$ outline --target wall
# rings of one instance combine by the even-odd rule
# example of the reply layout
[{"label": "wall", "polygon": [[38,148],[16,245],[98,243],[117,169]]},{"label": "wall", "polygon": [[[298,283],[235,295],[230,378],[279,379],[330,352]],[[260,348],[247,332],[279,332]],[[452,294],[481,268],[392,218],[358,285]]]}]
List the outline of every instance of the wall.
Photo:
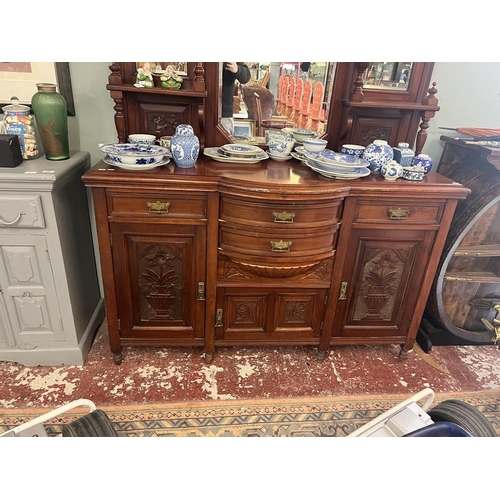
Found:
[{"label": "wall", "polygon": [[[436,167],[442,153],[443,145],[439,138],[443,135],[462,136],[456,132],[441,130],[437,127],[483,127],[500,128],[500,63],[484,62],[436,62],[431,81],[436,83],[437,95],[441,109],[430,122],[427,141],[423,152],[432,156]],[[103,156],[98,147],[98,143],[116,142],[117,138],[114,122],[114,104],[106,87],[108,80],[110,62],[70,62],[70,69],[77,116],[69,118],[71,149],[90,151],[92,164],[97,163]]]},{"label": "wall", "polygon": [[443,144],[439,139],[441,135],[447,135],[455,137],[465,137],[461,134],[453,131],[442,130],[437,127],[475,127],[500,128],[500,62],[437,62],[434,67],[431,82],[436,82],[437,94],[439,101],[440,110],[431,121],[428,131],[428,137],[423,153],[429,154],[436,165],[442,153]]}]

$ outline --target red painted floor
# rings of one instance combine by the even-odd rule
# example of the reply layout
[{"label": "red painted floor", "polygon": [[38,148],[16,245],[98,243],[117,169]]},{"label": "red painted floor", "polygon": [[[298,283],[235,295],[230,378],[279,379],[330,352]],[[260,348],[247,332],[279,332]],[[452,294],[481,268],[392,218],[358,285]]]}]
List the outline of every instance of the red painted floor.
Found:
[{"label": "red painted floor", "polygon": [[413,352],[405,362],[398,361],[399,345],[373,346],[337,346],[323,362],[317,362],[314,347],[219,348],[211,364],[204,363],[201,348],[125,348],[122,365],[114,365],[108,344],[107,326],[104,322],[97,335],[84,366],[27,367],[14,363],[0,361],[0,406],[6,408],[37,407],[54,407],[79,398],[88,398],[98,405],[154,403],[203,400],[225,400],[339,395],[410,394],[429,386],[436,392],[464,392],[500,389],[500,350],[494,346],[434,346],[429,355],[443,369],[449,370],[449,374],[443,373]]}]

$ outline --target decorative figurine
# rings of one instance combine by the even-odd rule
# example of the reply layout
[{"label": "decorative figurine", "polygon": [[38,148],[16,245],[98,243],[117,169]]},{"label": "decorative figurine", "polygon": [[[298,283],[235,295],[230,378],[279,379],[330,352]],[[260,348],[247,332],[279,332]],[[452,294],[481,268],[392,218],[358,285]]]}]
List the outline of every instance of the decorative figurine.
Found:
[{"label": "decorative figurine", "polygon": [[160,78],[162,87],[166,89],[173,90],[179,90],[181,87],[183,82],[183,78],[178,75],[174,69],[173,65],[168,65],[164,74]]},{"label": "decorative figurine", "polygon": [[153,75],[152,75],[150,63],[145,61],[137,70],[137,84],[144,87],[150,88],[154,87]]}]

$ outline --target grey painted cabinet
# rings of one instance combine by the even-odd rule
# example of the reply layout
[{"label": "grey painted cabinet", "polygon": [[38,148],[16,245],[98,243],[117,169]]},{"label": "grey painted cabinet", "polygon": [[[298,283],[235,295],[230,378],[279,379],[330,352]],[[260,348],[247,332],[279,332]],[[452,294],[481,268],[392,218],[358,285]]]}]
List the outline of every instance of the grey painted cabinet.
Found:
[{"label": "grey painted cabinet", "polygon": [[25,365],[76,365],[83,364],[90,348],[94,335],[104,316],[104,304],[100,292],[93,248],[86,190],[80,178],[91,163],[87,152],[76,152],[67,160],[54,162],[43,158],[27,161],[15,168],[0,168],[0,360],[18,362]]}]

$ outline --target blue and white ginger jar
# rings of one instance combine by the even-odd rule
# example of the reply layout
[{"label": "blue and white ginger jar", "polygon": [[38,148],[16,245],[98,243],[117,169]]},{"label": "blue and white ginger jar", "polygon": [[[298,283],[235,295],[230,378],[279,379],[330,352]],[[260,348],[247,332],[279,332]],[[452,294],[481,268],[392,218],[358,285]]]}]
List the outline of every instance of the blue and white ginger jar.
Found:
[{"label": "blue and white ginger jar", "polygon": [[372,172],[377,173],[379,172],[381,167],[393,159],[393,151],[392,147],[388,145],[387,141],[383,140],[374,140],[373,143],[369,144],[366,148],[363,154],[363,159],[369,162],[370,164],[369,168]]},{"label": "blue and white ginger jar", "polygon": [[433,166],[433,162],[429,155],[424,154],[420,154],[420,155],[415,156],[412,162],[412,166],[424,168],[424,173],[426,174],[431,170]]},{"label": "blue and white ginger jar", "polygon": [[194,133],[193,127],[187,124],[181,124],[176,127],[175,134],[171,139],[170,144],[170,148],[174,162],[178,167],[185,168],[192,168],[196,163],[200,149],[200,143],[198,137]]}]

